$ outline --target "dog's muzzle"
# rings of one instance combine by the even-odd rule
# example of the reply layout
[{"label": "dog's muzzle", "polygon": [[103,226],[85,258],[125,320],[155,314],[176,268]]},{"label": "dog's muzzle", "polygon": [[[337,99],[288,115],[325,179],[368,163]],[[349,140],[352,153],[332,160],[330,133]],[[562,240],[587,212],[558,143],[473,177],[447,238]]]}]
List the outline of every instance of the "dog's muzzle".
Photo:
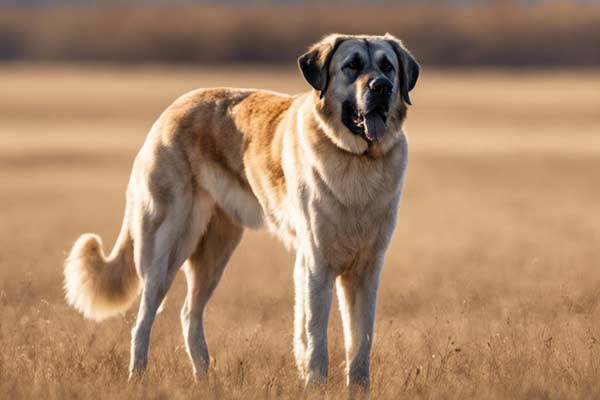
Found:
[{"label": "dog's muzzle", "polygon": [[362,124],[366,138],[371,141],[379,140],[385,133],[386,129],[387,116],[389,109],[391,96],[393,91],[393,85],[391,81],[385,77],[378,77],[368,81],[368,90],[365,96],[365,104]]}]

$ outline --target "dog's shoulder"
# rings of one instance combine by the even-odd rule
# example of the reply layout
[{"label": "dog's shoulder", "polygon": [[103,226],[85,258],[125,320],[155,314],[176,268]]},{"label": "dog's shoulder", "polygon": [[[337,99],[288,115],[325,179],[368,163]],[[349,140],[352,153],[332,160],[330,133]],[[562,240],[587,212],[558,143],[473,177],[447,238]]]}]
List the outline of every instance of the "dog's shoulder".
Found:
[{"label": "dog's shoulder", "polygon": [[294,100],[292,96],[270,91],[257,90],[252,92],[232,108],[232,115],[236,124],[240,129],[244,135],[245,139],[249,141],[258,141],[265,144],[273,139],[277,126],[286,115]]},{"label": "dog's shoulder", "polygon": [[[236,127],[242,132],[244,144],[243,149],[247,173],[255,178],[255,189],[266,195],[282,196],[285,189],[285,181],[282,163],[283,142],[285,133],[290,129],[288,122],[295,119],[290,117],[293,112],[294,97],[273,92],[263,91],[256,91],[248,96],[231,110]],[[259,174],[264,178],[258,178]]]}]

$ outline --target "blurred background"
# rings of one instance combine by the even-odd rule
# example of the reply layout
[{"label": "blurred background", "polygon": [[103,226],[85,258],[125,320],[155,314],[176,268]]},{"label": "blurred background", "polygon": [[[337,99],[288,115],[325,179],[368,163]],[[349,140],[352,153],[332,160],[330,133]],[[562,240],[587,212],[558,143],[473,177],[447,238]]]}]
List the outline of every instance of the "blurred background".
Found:
[{"label": "blurred background", "polygon": [[[62,300],[62,263],[75,239],[85,231],[102,235],[106,253],[112,247],[123,217],[124,195],[132,162],[155,118],[178,96],[197,87],[231,86],[261,88],[291,93],[309,90],[296,67],[296,58],[326,32],[393,34],[402,39],[422,65],[405,126],[411,152],[398,224],[386,259],[379,298],[372,364],[372,398],[541,398],[600,398],[600,35],[600,1],[325,1],[0,1],[0,398],[110,398],[299,398],[302,394],[291,353],[293,256],[266,232],[247,231],[206,311],[207,338],[213,358],[210,385],[194,385],[179,329],[179,312],[186,286],[179,275],[153,331],[148,379],[137,384],[126,384],[130,333],[137,308],[101,324],[86,321]],[[330,399],[344,398],[343,355],[340,322],[335,305],[330,320]]]},{"label": "blurred background", "polygon": [[600,9],[598,1],[485,0],[357,1],[172,1],[9,1],[5,2],[13,7],[5,7],[0,14],[0,60],[11,61],[19,60],[51,62],[124,62],[131,63],[160,62],[198,64],[217,63],[291,63],[311,43],[329,32],[393,33],[414,45],[415,55],[427,66],[592,66],[600,64]]}]

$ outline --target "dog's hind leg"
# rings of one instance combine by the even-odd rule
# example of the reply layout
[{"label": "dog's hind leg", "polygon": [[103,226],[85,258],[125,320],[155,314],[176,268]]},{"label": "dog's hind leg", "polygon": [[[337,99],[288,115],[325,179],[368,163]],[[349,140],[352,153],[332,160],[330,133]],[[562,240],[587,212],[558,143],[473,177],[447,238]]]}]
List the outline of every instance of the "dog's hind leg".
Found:
[{"label": "dog's hind leg", "polygon": [[235,222],[217,206],[215,208],[206,231],[184,268],[187,280],[188,288],[186,299],[181,312],[181,319],[184,338],[187,350],[193,365],[195,379],[200,380],[206,376],[209,364],[209,355],[203,327],[203,315],[205,307],[214,290],[218,284],[227,263],[242,237],[243,228]]},{"label": "dog's hind leg", "polygon": [[167,202],[158,203],[159,199],[153,199],[154,203],[148,202],[155,207],[138,207],[141,213],[138,217],[137,226],[138,237],[135,246],[135,258],[142,281],[142,292],[140,306],[135,326],[132,331],[132,338],[130,372],[130,379],[141,375],[146,367],[151,329],[158,309],[172,283],[177,271],[193,251],[206,227],[214,205],[212,198],[205,192],[193,189],[188,185],[178,188],[172,188],[173,194]]},{"label": "dog's hind leg", "polygon": [[[136,378],[141,377],[146,368],[150,335],[151,329],[159,307],[171,284],[174,274],[167,274],[165,270],[159,273],[153,274],[152,277],[148,276],[144,280],[140,304],[135,326],[132,331],[131,357],[130,370],[130,380]],[[165,259],[159,259],[151,265],[159,267],[166,264]]]}]

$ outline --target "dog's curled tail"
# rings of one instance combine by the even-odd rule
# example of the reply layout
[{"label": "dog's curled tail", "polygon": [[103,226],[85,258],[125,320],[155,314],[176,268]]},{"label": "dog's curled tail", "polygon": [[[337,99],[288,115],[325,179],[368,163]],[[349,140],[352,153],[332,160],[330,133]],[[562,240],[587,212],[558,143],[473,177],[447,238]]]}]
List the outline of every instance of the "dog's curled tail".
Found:
[{"label": "dog's curled tail", "polygon": [[65,263],[64,272],[64,286],[66,299],[69,304],[79,311],[87,318],[99,321],[125,311],[129,308],[136,298],[139,291],[139,280],[133,258],[133,242],[126,226],[124,226],[112,252],[109,256],[105,257],[100,237],[95,234],[83,234],[75,243]]}]

